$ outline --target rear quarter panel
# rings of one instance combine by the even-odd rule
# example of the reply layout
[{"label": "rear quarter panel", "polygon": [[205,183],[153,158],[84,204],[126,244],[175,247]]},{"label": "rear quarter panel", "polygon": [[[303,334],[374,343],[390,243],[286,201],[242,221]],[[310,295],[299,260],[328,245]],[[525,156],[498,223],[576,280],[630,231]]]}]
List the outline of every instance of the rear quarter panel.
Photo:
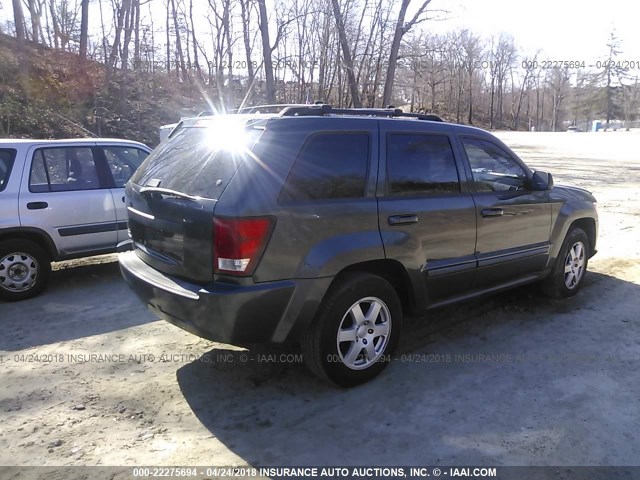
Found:
[{"label": "rear quarter panel", "polygon": [[[378,227],[377,203],[375,193],[378,152],[378,137],[377,122],[350,118],[280,118],[271,120],[254,150],[254,155],[243,163],[221,197],[215,210],[215,216],[253,216],[270,215],[276,218],[275,228],[253,278],[256,283],[291,278],[314,278],[334,276],[347,266],[359,262],[384,258],[384,252]],[[370,133],[370,162],[364,198],[359,198],[302,202],[283,204],[278,200],[281,190],[298,153],[309,136],[320,131],[335,132],[353,131]]]}]

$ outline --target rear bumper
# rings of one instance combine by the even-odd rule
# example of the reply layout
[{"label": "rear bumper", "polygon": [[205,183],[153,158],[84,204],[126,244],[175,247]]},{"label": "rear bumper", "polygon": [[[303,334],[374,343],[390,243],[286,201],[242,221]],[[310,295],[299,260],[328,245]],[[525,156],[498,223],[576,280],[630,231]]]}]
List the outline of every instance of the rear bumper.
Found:
[{"label": "rear bumper", "polygon": [[244,286],[221,283],[212,284],[206,288],[163,274],[143,262],[134,251],[124,251],[119,254],[120,269],[126,282],[148,308],[161,318],[189,332],[204,338],[229,344],[274,343],[295,340],[296,333],[300,330],[299,320],[302,316],[304,321],[314,314],[331,279],[276,281]]}]

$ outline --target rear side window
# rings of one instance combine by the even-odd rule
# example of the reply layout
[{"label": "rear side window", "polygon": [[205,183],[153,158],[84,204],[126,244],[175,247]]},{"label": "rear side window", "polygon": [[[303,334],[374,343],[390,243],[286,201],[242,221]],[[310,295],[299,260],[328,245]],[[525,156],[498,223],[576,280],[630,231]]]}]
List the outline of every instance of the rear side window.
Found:
[{"label": "rear side window", "polygon": [[88,190],[101,188],[93,155],[92,149],[85,147],[57,147],[38,149],[35,153],[32,161],[29,187],[31,192],[46,192]]},{"label": "rear side window", "polygon": [[285,187],[280,197],[282,202],[345,198],[355,198],[364,196],[369,159],[369,150],[370,138],[368,133],[316,133],[306,141],[299,154],[285,183]]},{"label": "rear side window", "polygon": [[391,196],[418,195],[434,195],[454,193],[460,192],[460,186],[453,153],[449,138],[444,135],[406,134],[388,134],[387,139],[387,169],[389,192]]},{"label": "rear side window", "polygon": [[0,149],[0,191],[2,191],[6,188],[13,165],[15,158],[16,150],[12,149]]},{"label": "rear side window", "polygon": [[148,155],[145,151],[132,147],[125,147],[109,146],[103,148],[104,153],[116,187],[124,187],[125,184]]}]

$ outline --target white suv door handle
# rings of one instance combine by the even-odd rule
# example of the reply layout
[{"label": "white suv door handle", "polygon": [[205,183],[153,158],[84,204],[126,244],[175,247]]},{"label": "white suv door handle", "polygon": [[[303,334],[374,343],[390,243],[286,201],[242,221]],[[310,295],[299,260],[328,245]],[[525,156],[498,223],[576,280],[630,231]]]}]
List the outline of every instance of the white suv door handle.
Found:
[{"label": "white suv door handle", "polygon": [[31,202],[27,203],[27,209],[31,210],[44,209],[48,208],[48,204],[49,203],[40,201],[41,202]]}]

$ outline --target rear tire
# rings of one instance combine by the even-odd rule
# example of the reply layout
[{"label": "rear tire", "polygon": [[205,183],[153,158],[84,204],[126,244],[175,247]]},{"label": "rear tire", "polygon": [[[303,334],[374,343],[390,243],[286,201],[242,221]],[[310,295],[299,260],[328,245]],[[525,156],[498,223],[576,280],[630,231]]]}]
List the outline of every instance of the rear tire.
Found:
[{"label": "rear tire", "polygon": [[402,325],[402,310],[401,303],[395,290],[387,281],[378,276],[366,273],[355,272],[346,274],[331,287],[310,327],[302,339],[303,356],[311,371],[319,377],[343,387],[349,387],[364,383],[374,378],[389,364],[398,342]]},{"label": "rear tire", "polygon": [[578,292],[582,285],[587,272],[589,253],[589,242],[587,234],[581,228],[575,227],[569,231],[564,241],[552,270],[548,276],[542,283],[542,291],[548,296],[556,298],[563,298],[573,296]]},{"label": "rear tire", "polygon": [[47,252],[37,243],[27,240],[8,240],[0,242],[0,298],[9,301],[18,301],[33,297],[40,293],[46,285],[51,269],[51,259]]}]

